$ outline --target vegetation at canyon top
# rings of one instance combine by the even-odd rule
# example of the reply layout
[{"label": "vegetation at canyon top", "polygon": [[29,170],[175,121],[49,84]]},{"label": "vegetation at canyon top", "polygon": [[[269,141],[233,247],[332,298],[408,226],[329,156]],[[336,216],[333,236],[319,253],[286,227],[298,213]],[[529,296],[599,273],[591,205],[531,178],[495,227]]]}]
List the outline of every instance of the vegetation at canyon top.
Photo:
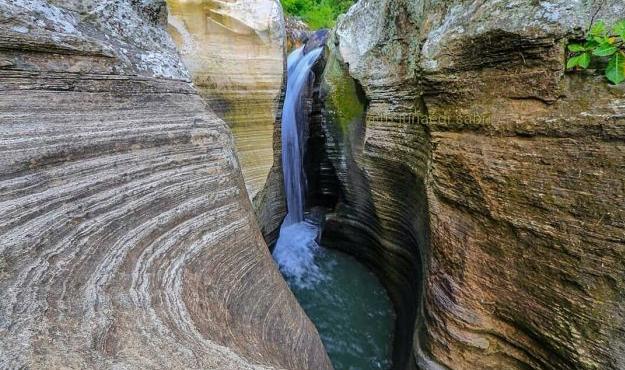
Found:
[{"label": "vegetation at canyon top", "polygon": [[603,20],[596,22],[591,28],[584,43],[576,43],[568,45],[568,49],[571,54],[567,62],[567,69],[579,68],[582,69],[587,69],[591,64],[592,57],[609,58],[609,61],[605,71],[606,78],[614,84],[619,84],[625,81],[625,19],[616,23],[610,30]]},{"label": "vegetation at canyon top", "polygon": [[355,0],[281,0],[282,6],[287,14],[300,18],[312,29],[331,28],[335,25],[336,20],[339,15],[344,13],[354,4]]}]

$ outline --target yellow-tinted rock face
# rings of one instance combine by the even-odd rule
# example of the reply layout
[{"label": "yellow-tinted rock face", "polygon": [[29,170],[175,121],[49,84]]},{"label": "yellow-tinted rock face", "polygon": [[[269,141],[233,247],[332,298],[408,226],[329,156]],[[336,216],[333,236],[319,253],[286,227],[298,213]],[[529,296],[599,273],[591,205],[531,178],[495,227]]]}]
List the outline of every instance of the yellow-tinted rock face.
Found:
[{"label": "yellow-tinted rock face", "polygon": [[232,127],[249,195],[252,199],[263,187],[273,163],[273,144],[274,126],[284,74],[284,46],[285,34],[281,7],[276,0],[241,0],[223,1],[201,0],[168,0],[169,12],[169,29],[191,74],[194,82],[208,103]]}]

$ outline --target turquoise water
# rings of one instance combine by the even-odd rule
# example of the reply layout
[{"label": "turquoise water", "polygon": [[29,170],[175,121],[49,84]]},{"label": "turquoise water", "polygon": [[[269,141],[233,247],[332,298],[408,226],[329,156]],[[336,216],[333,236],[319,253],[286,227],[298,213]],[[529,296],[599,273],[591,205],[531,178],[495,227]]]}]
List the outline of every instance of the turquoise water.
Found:
[{"label": "turquoise water", "polygon": [[314,260],[316,277],[315,282],[303,284],[301,280],[285,274],[286,279],[299,302],[316,326],[336,370],[348,370],[389,369],[391,365],[391,350],[394,316],[392,305],[384,288],[375,275],[352,257],[335,250],[316,247]]},{"label": "turquoise water", "polygon": [[[375,276],[353,258],[337,251],[321,247],[316,242],[320,234],[319,223],[305,219],[304,205],[306,185],[302,163],[306,138],[303,129],[308,126],[309,119],[303,105],[310,97],[312,90],[309,85],[313,77],[312,68],[323,51],[321,47],[307,52],[301,47],[288,56],[288,81],[282,115],[282,157],[285,193],[288,212],[280,229],[280,234],[273,252],[274,257],[296,297],[317,328],[336,370],[377,370],[390,368],[391,349],[394,315],[391,303],[385,290]],[[321,220],[319,213],[315,219]]]}]

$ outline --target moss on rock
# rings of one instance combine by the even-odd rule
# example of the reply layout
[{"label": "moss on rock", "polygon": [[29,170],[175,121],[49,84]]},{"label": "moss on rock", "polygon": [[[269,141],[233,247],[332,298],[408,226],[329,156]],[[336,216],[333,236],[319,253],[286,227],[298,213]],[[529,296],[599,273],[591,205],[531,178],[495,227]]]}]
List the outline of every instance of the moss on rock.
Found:
[{"label": "moss on rock", "polygon": [[344,135],[352,123],[363,118],[365,111],[366,102],[360,87],[357,83],[349,74],[346,66],[332,47],[329,52],[329,55],[322,79],[322,93],[325,98],[327,113],[331,115],[331,119]]}]

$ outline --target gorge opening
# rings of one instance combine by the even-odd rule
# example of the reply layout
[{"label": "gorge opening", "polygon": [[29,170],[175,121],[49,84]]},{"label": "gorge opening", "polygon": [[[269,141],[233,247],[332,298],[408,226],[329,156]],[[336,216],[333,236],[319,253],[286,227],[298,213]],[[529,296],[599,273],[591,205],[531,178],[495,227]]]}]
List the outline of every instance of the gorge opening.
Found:
[{"label": "gorge opening", "polygon": [[273,251],[273,255],[286,281],[303,308],[317,328],[326,349],[336,369],[390,369],[392,365],[392,347],[395,324],[395,313],[387,292],[375,274],[353,257],[335,248],[327,248],[321,241],[327,207],[316,205],[312,208],[307,200],[311,194],[320,190],[307,187],[313,182],[318,188],[319,181],[308,181],[305,168],[307,160],[306,146],[310,135],[310,120],[313,109],[312,99],[315,75],[313,71],[323,60],[323,47],[313,48],[304,46],[290,53],[287,61],[288,75],[286,94],[282,115],[282,163],[288,212],[280,229],[280,234]]}]

